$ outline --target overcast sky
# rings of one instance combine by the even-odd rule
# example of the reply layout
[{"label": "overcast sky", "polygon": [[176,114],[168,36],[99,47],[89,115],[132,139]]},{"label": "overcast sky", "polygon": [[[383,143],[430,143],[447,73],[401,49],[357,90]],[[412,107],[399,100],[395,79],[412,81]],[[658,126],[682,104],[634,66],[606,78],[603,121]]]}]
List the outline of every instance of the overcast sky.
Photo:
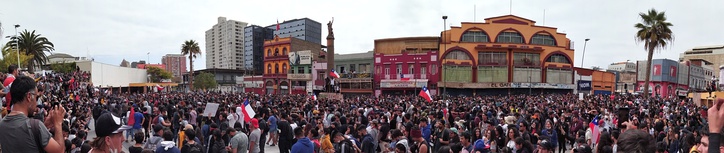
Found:
[{"label": "overcast sky", "polygon": [[[234,1],[220,0],[207,1],[137,0],[113,1],[76,1],[36,0],[30,1],[0,0],[0,20],[5,35],[13,35],[13,24],[21,24],[20,30],[36,30],[55,44],[55,52],[66,53],[76,56],[90,56],[101,62],[117,65],[124,59],[131,61],[146,60],[150,51],[150,63],[160,63],[162,55],[179,52],[183,41],[193,39],[198,41],[203,53],[194,63],[197,70],[205,68],[205,48],[204,32],[217,23],[217,17],[223,16],[229,19],[265,26],[284,20],[307,17],[324,24],[335,17],[336,53],[357,53],[373,50],[373,39],[419,36],[438,36],[442,29],[442,15],[449,15],[448,25],[459,26],[461,22],[481,21],[485,18],[510,14],[510,1],[502,0],[360,0],[356,1],[336,0],[292,0],[258,1],[238,0]],[[646,54],[641,43],[636,43],[634,37],[636,29],[632,26],[640,21],[638,14],[652,8],[666,12],[669,21],[673,23],[672,29],[675,34],[675,42],[669,47],[654,55],[654,58],[678,59],[679,54],[692,47],[710,45],[724,45],[724,33],[722,29],[724,12],[724,1],[714,0],[681,1],[675,0],[609,0],[603,1],[513,0],[512,14],[537,21],[538,25],[557,27],[559,32],[567,33],[568,38],[575,42],[575,66],[580,66],[585,38],[590,38],[586,50],[585,67],[597,66],[606,67],[609,63],[630,60],[645,60]],[[323,27],[323,38],[327,35],[327,29]],[[3,35],[1,42],[7,42]]]}]

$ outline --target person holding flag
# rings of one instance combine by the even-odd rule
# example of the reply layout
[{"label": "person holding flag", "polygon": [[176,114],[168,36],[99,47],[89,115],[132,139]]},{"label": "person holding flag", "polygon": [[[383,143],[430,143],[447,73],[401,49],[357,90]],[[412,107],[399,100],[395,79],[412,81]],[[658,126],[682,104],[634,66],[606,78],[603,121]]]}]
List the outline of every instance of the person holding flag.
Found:
[{"label": "person holding flag", "polygon": [[254,110],[253,109],[252,105],[250,104],[248,99],[245,99],[243,105],[244,106],[240,108],[243,110],[241,110],[244,116],[244,121],[249,123],[256,114]]},{"label": "person holding flag", "polygon": [[311,100],[316,101],[317,99],[317,98],[316,94],[312,94],[312,96],[310,98]]},{"label": "person holding flag", "polygon": [[429,102],[433,100],[432,99],[431,95],[428,90],[426,86],[424,86],[420,92],[419,95],[420,96]]},{"label": "person holding flag", "polygon": [[586,137],[587,143],[591,146],[595,146],[595,144],[597,144],[601,130],[599,126],[601,123],[600,116],[595,116],[591,121],[589,124],[589,127],[586,132]]}]

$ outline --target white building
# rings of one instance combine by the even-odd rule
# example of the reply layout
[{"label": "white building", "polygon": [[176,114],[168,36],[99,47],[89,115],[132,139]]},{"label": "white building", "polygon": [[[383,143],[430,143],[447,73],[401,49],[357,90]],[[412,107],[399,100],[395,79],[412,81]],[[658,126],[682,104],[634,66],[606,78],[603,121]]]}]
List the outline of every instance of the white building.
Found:
[{"label": "white building", "polygon": [[147,82],[147,71],[144,69],[131,68],[108,64],[91,61],[81,61],[75,63],[80,69],[82,71],[86,71],[92,74],[90,79],[91,83],[95,86],[108,87],[128,87],[132,83],[143,83]]},{"label": "white building", "polygon": [[607,70],[613,71],[624,72],[636,72],[636,64],[632,62],[619,62],[617,63],[613,63],[608,66]]},{"label": "white building", "polygon": [[232,20],[228,20],[224,17],[218,17],[218,22],[205,32],[206,52],[206,68],[235,69],[244,69],[244,28],[249,24],[244,22]]}]

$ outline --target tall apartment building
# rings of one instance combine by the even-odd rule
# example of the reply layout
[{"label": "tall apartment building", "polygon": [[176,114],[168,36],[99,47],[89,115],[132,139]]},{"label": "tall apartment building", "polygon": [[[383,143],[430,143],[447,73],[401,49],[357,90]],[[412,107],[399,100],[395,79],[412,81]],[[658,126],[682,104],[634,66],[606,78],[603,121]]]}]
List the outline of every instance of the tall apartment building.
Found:
[{"label": "tall apartment building", "polygon": [[264,41],[273,39],[274,35],[274,30],[275,26],[262,27],[257,25],[252,25],[244,28],[244,69],[251,70],[256,74],[262,74],[263,70],[263,63],[264,57],[263,53],[264,45]]},{"label": "tall apartment building", "polygon": [[[705,63],[705,65],[711,66],[713,70],[714,69],[724,65],[724,45],[717,45],[713,46],[707,46],[695,47],[686,51],[685,52],[680,54],[680,56],[679,61],[682,62],[686,61],[690,61],[698,59],[704,60],[709,62],[711,63]],[[709,76],[719,77],[719,74],[713,73]]]},{"label": "tall apartment building", "polygon": [[187,72],[186,61],[186,56],[185,56],[181,54],[166,54],[166,55],[162,57],[162,64],[166,66],[166,70],[172,73],[174,78],[181,78],[183,74]]},{"label": "tall apartment building", "polygon": [[279,23],[279,30],[276,30],[277,23],[267,27],[275,28],[274,35],[278,35],[280,38],[293,37],[315,43],[321,44],[321,23],[308,18],[303,18],[299,19],[295,19],[286,21]]},{"label": "tall apartment building", "polygon": [[244,69],[244,34],[243,30],[247,25],[248,23],[232,20],[228,20],[224,17],[219,17],[217,23],[210,29],[205,32],[206,38],[205,37],[206,45],[206,68],[233,69]]}]

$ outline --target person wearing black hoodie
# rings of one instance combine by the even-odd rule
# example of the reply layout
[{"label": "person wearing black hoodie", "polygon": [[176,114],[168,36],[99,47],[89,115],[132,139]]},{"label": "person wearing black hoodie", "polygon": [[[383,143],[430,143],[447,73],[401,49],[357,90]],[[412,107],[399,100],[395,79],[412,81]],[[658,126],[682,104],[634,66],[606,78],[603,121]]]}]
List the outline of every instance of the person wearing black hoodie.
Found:
[{"label": "person wearing black hoodie", "polygon": [[281,117],[279,121],[278,122],[278,127],[280,131],[279,138],[279,149],[280,153],[289,153],[289,150],[290,152],[292,146],[291,146],[294,141],[293,132],[290,124],[288,120],[289,119],[287,114],[285,113],[281,113],[280,117]]},{"label": "person wearing black hoodie", "polygon": [[296,127],[298,128],[294,129],[295,137],[299,140],[292,146],[291,151],[291,153],[313,153],[314,151],[314,145],[311,140],[307,137],[304,136],[304,130],[301,128],[303,127]]},{"label": "person wearing black hoodie", "polygon": [[374,141],[373,137],[369,134],[368,134],[366,129],[364,125],[360,125],[359,127],[358,125],[357,131],[360,136],[362,136],[362,141],[361,146],[362,153],[376,153]]}]

